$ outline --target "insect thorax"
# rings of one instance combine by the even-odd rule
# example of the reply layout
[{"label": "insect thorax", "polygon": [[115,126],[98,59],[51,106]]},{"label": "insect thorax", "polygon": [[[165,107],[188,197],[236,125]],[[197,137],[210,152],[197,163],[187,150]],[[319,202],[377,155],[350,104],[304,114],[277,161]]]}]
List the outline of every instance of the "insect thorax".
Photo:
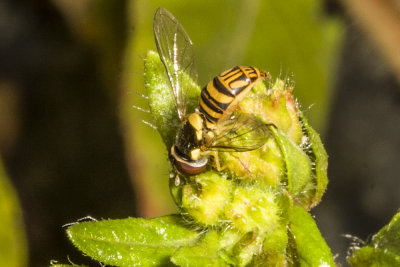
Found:
[{"label": "insect thorax", "polygon": [[189,115],[182,125],[182,127],[178,133],[176,138],[175,149],[176,153],[182,158],[188,161],[195,161],[200,159],[201,155],[201,149],[204,144],[204,140],[203,136],[204,130],[204,121],[205,123],[204,115],[196,112]]},{"label": "insect thorax", "polygon": [[183,122],[182,126],[177,135],[175,145],[171,147],[171,150],[169,154],[170,161],[181,174],[188,175],[195,175],[203,171],[206,167],[209,158],[203,154],[203,151],[205,139],[203,137],[205,121],[204,115],[196,112],[189,115],[187,119]]}]

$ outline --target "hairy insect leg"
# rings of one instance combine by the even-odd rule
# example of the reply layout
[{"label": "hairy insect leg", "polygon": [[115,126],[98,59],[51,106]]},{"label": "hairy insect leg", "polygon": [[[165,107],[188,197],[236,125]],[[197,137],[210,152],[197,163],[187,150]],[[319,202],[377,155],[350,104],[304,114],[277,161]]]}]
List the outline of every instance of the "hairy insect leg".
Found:
[{"label": "hairy insect leg", "polygon": [[234,153],[233,152],[231,156],[235,158],[239,161],[240,164],[247,173],[252,176],[253,174],[249,168],[249,163],[248,161],[244,161],[238,156]]},{"label": "hairy insect leg", "polygon": [[246,171],[250,174],[252,174],[249,168],[248,167],[248,162],[246,162],[246,163],[242,161],[238,156],[237,159],[238,159],[240,163]]},{"label": "hairy insect leg", "polygon": [[218,170],[216,171],[222,171],[228,167],[226,166],[221,166],[218,154],[218,151],[212,151],[212,153],[211,153],[214,159],[214,164],[213,162],[214,167]]}]

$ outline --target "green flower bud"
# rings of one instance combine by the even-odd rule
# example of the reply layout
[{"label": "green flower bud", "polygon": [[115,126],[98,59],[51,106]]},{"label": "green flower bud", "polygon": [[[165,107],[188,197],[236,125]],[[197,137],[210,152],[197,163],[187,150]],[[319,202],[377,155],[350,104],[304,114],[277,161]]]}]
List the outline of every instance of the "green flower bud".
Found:
[{"label": "green flower bud", "polygon": [[277,254],[277,255],[281,254],[284,255],[286,250],[288,240],[286,224],[282,224],[277,228],[267,233],[263,244],[263,253],[269,255]]},{"label": "green flower bud", "polygon": [[239,179],[245,180],[247,179],[256,180],[260,185],[267,186],[275,186],[279,185],[281,179],[284,174],[284,162],[282,158],[280,150],[275,141],[271,137],[262,148],[256,150],[244,152],[233,152],[229,153],[225,152],[219,153],[220,160],[225,168],[230,171],[233,175]]},{"label": "green flower bud", "polygon": [[261,189],[258,185],[251,185],[253,186],[238,187],[234,190],[232,201],[225,207],[225,215],[235,228],[243,232],[249,232],[259,228],[261,232],[272,230],[276,228],[280,225],[280,215],[281,211],[277,202],[276,201],[275,192],[266,188]]},{"label": "green flower bud", "polygon": [[288,241],[287,229],[286,225],[281,225],[281,227],[276,229],[273,231],[267,232],[264,236],[261,253],[255,254],[250,265],[251,266],[287,266],[286,249],[287,249]]},{"label": "green flower bud", "polygon": [[257,84],[245,99],[241,101],[240,105],[239,105],[241,112],[249,113],[258,115],[266,123],[271,123],[281,130],[293,141],[297,144],[300,144],[302,140],[302,125],[299,119],[297,104],[292,95],[293,87],[289,86],[283,81],[278,79],[273,86],[269,89],[262,83]]},{"label": "green flower bud", "polygon": [[188,178],[188,183],[183,185],[181,194],[182,196],[182,209],[186,212],[199,223],[203,225],[217,225],[222,220],[224,220],[223,216],[225,207],[231,200],[231,194],[233,186],[232,181],[227,179],[216,172],[212,171],[207,171],[196,176]]},{"label": "green flower bud", "polygon": [[[312,239],[302,238],[317,232],[313,227],[309,234],[296,228],[300,224],[291,211],[296,210],[296,204],[306,212],[320,201],[327,184],[327,156],[318,134],[310,127],[297,105],[292,94],[293,87],[287,85],[285,81],[277,80],[273,86],[267,88],[265,83],[261,82],[254,86],[233,112],[239,118],[241,113],[247,113],[240,118],[252,118],[241,122],[243,127],[234,129],[223,137],[233,141],[232,151],[209,153],[209,170],[198,175],[187,177],[176,174],[170,181],[171,194],[183,213],[192,219],[194,224],[207,229],[203,239],[194,246],[183,247],[176,251],[172,259],[176,264],[184,265],[188,262],[204,262],[204,252],[215,261],[211,263],[217,266],[233,265],[238,266],[266,266],[282,266],[306,251],[299,250],[296,245],[300,242],[311,248],[315,243]],[[154,114],[156,124],[168,149],[174,144],[177,130],[181,122],[177,117],[173,99],[167,94],[168,82],[164,80],[163,85],[158,84],[165,78],[164,73],[160,72],[155,75],[147,75],[150,108]],[[258,120],[268,126],[259,134],[265,133],[259,148],[254,150],[235,152],[235,148],[246,147],[259,133],[252,128],[252,122],[256,124]],[[192,112],[199,100],[199,88],[182,73],[189,89],[188,100],[188,112]],[[146,61],[147,69],[156,72],[162,69],[158,57],[150,52]],[[287,231],[288,227],[297,235]],[[207,146],[203,152],[207,154]],[[247,125],[249,130],[247,135],[246,129]]]},{"label": "green flower bud", "polygon": [[251,180],[262,186],[276,186],[284,184],[296,203],[308,209],[314,207],[321,199],[327,184],[327,158],[325,150],[317,133],[310,127],[302,113],[298,109],[297,104],[292,94],[293,88],[281,80],[277,80],[275,84],[269,89],[262,83],[257,84],[240,104],[237,113],[251,113],[256,115],[264,122],[273,125],[270,129],[274,138],[269,139],[261,148],[253,151],[243,152],[219,153],[220,163],[234,177],[242,181]]},{"label": "green flower bud", "polygon": [[232,251],[235,258],[236,262],[235,266],[247,266],[253,259],[254,255],[259,255],[262,251],[263,244],[264,240],[264,235],[260,234],[256,227],[255,230],[244,235],[239,242],[237,242]]}]

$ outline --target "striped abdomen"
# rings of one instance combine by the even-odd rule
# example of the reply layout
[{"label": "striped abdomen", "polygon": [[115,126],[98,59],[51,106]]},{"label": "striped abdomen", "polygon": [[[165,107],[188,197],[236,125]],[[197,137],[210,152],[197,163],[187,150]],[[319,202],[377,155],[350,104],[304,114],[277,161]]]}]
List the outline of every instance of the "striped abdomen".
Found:
[{"label": "striped abdomen", "polygon": [[212,80],[202,89],[201,94],[199,108],[200,112],[205,115],[208,125],[216,124],[216,123],[229,117],[238,104],[247,94],[256,83],[269,77],[269,74],[259,69],[254,67],[237,66],[224,72],[217,76]]}]

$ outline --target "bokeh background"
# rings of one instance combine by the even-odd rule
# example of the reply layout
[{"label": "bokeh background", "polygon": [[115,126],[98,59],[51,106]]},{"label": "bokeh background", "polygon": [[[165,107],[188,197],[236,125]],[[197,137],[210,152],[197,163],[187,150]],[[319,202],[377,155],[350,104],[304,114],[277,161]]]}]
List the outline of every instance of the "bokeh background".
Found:
[{"label": "bokeh background", "polygon": [[387,222],[400,206],[400,37],[400,0],[285,0],[222,0],[218,1],[92,0],[71,1],[65,0],[2,0],[0,4],[0,213],[0,266],[46,266],[52,261],[96,264],[81,255],[68,241],[63,226],[86,216],[102,219],[133,216],[154,217],[177,211],[167,190],[169,167],[166,151],[157,132],[147,124],[152,121],[147,109],[143,86],[143,59],[147,50],[155,48],[152,26],[153,15],[158,6],[166,7],[179,19],[192,39],[196,53],[200,85],[204,84],[217,74],[235,65],[252,65],[269,71],[274,78],[291,78],[295,85],[295,94],[312,125],[320,132],[330,156],[328,189],[321,204],[312,211],[323,234],[340,264],[346,267],[345,258],[351,240],[342,235],[349,234],[366,240]]}]

